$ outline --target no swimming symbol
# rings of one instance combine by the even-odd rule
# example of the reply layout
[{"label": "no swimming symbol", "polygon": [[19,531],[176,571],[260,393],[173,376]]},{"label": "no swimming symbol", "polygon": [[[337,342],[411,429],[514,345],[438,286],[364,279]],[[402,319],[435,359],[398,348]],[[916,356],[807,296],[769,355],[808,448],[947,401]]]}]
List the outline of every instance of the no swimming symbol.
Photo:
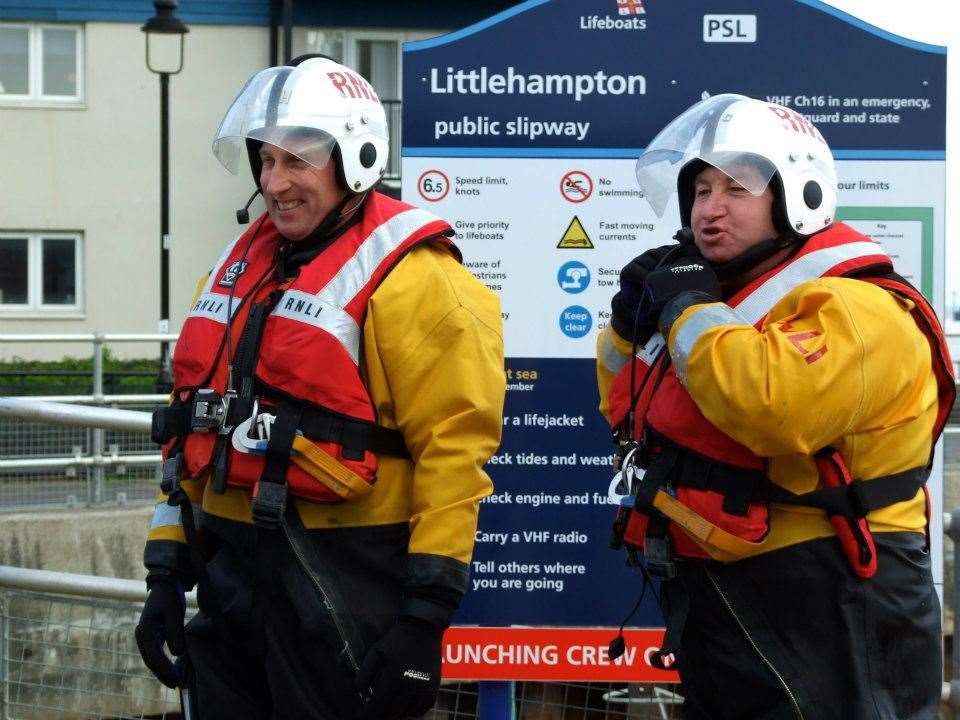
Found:
[{"label": "no swimming symbol", "polygon": [[561,193],[566,200],[573,203],[579,203],[588,199],[591,195],[593,191],[593,182],[590,176],[585,172],[578,170],[567,172],[561,179],[560,188]]}]

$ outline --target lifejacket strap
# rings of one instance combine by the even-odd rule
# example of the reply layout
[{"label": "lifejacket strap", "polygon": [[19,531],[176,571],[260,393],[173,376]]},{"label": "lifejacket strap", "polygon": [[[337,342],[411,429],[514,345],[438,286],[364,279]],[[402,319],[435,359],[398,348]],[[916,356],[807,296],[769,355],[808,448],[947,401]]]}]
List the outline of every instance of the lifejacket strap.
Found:
[{"label": "lifejacket strap", "polygon": [[651,651],[648,659],[652,666],[662,670],[668,670],[672,669],[681,650],[681,644],[683,633],[689,613],[690,605],[690,596],[688,588],[684,587],[675,592],[665,592],[663,596],[664,602],[662,607],[666,628],[661,647]]},{"label": "lifejacket strap", "polygon": [[265,466],[259,480],[278,484],[286,484],[286,473],[289,463],[295,435],[300,424],[301,410],[297,405],[283,404],[278,407],[275,419],[271,426],[270,436],[265,453]]},{"label": "lifejacket strap", "polygon": [[344,450],[344,457],[361,461],[365,450],[381,455],[409,458],[410,454],[400,431],[370,423],[347,418],[319,409],[306,407],[302,409],[299,429],[307,439],[335,442],[341,444]]},{"label": "lifejacket strap", "polygon": [[280,526],[286,507],[287,495],[286,474],[294,441],[301,417],[301,409],[298,405],[282,404],[277,408],[276,417],[271,427],[270,437],[266,448],[264,469],[254,489],[252,500],[252,512],[254,521],[258,526],[273,530]]},{"label": "lifejacket strap", "polygon": [[833,487],[824,487],[804,494],[795,494],[773,483],[768,486],[767,494],[770,501],[783,504],[814,507],[824,510],[829,515],[838,515],[854,518],[863,518],[872,511],[912,499],[925,484],[931,471],[930,465],[907,470],[899,473],[866,480],[853,480],[850,484]]}]

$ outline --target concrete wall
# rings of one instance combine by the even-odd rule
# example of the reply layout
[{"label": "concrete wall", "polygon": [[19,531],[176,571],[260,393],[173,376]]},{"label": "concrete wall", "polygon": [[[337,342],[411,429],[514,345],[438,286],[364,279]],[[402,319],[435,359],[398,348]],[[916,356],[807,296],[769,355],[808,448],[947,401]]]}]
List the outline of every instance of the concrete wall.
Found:
[{"label": "concrete wall", "polygon": [[142,556],[147,530],[153,511],[153,506],[142,505],[137,507],[99,510],[84,509],[0,514],[0,565],[130,579],[144,579],[146,574],[142,564]]}]

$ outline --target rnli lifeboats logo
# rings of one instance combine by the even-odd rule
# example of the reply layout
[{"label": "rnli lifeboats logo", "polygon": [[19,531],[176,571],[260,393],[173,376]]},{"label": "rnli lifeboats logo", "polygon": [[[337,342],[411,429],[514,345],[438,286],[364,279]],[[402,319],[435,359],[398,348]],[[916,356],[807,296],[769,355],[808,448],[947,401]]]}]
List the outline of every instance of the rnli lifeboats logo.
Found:
[{"label": "rnli lifeboats logo", "polygon": [[238,260],[233,263],[224,271],[223,275],[217,284],[222,287],[232,287],[240,276],[244,273],[248,266],[247,262]]}]

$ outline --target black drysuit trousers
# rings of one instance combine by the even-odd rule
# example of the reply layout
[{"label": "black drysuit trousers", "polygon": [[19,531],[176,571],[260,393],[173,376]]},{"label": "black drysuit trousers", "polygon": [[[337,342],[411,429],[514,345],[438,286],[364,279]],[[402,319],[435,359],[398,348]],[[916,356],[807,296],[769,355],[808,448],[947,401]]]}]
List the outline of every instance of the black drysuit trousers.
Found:
[{"label": "black drysuit trousers", "polygon": [[[198,590],[200,611],[186,626],[187,651],[194,671],[196,703],[200,720],[353,720],[360,710],[360,696],[354,685],[356,670],[368,649],[393,625],[399,607],[407,534],[406,524],[359,529],[356,539],[352,529],[300,531],[309,548],[297,554],[282,530],[268,530],[207,516],[201,522],[207,566]],[[383,547],[397,547],[396,556],[384,557]],[[318,575],[324,592],[319,592],[311,575]],[[381,535],[371,543],[371,533]]]},{"label": "black drysuit trousers", "polygon": [[922,533],[875,533],[879,568],[873,579],[861,580],[852,571],[835,537],[812,541],[729,564],[704,561],[678,562],[678,577],[662,585],[666,616],[670,606],[690,602],[676,663],[681,676],[684,718],[695,720],[933,720],[937,717],[942,677],[940,605],[932,580],[930,556]]}]

